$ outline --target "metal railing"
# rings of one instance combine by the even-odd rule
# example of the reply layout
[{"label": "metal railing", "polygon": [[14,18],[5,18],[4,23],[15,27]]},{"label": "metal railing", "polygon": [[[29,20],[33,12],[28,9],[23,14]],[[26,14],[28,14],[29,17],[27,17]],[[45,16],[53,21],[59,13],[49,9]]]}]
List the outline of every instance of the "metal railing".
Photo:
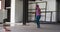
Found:
[{"label": "metal railing", "polygon": [[[44,14],[45,18],[45,22],[46,20],[46,16],[47,14],[46,13],[51,13],[50,16],[50,22],[52,22],[52,17],[54,12],[57,12],[55,11],[43,11],[40,13],[45,13],[45,16]],[[35,14],[35,12],[29,12],[27,13]],[[30,14],[29,16],[31,17]]]}]

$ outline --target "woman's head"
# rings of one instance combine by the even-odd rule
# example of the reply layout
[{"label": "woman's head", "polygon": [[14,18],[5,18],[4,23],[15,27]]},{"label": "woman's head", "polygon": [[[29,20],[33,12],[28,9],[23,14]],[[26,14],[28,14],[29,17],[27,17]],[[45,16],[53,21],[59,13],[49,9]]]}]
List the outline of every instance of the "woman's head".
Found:
[{"label": "woman's head", "polygon": [[39,5],[36,5],[36,7],[39,7]]}]

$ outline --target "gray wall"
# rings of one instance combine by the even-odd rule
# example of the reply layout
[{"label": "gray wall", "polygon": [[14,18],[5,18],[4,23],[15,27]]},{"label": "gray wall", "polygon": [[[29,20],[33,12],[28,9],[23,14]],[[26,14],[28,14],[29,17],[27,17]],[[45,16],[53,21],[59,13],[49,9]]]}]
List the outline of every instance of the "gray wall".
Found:
[{"label": "gray wall", "polygon": [[3,11],[3,19],[6,19],[7,17],[7,10],[3,9],[2,13]]},{"label": "gray wall", "polygon": [[15,10],[15,22],[18,23],[23,20],[23,1],[17,0],[16,0],[15,7],[16,7]]},{"label": "gray wall", "polygon": [[0,12],[0,22],[3,22],[3,18],[4,14],[3,16],[3,11],[5,4],[5,0],[2,0]]},{"label": "gray wall", "polygon": [[0,22],[3,22],[3,11],[0,10]]}]

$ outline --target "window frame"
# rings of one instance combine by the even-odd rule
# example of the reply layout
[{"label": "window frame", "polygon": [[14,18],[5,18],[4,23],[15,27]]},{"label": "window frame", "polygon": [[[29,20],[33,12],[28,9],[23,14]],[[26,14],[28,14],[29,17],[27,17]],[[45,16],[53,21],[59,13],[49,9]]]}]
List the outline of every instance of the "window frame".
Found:
[{"label": "window frame", "polygon": [[1,10],[0,8],[1,12],[5,7],[5,0],[0,0],[1,2]]}]

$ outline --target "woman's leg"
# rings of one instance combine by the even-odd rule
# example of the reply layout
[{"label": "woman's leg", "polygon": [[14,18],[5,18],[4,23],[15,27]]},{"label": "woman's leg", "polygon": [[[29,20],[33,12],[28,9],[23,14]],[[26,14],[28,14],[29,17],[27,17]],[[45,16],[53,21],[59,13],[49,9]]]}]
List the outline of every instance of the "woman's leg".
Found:
[{"label": "woman's leg", "polygon": [[40,20],[39,22],[40,16],[37,16],[36,18],[37,28],[40,28]]}]

